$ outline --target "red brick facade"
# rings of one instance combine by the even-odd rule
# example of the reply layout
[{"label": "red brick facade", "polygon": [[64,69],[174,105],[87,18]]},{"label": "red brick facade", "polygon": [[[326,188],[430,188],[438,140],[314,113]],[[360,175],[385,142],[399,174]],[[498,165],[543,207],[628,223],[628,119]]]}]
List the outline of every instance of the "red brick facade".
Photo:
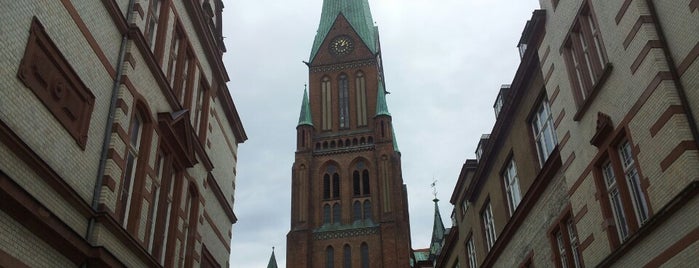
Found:
[{"label": "red brick facade", "polygon": [[[336,267],[343,267],[347,259],[352,267],[364,267],[363,262],[367,262],[370,267],[409,267],[410,244],[407,197],[401,174],[400,153],[395,149],[390,115],[376,115],[377,100],[381,75],[380,57],[370,51],[343,16],[338,16],[315,58],[309,64],[309,101],[313,126],[301,123],[297,128],[298,144],[292,174],[292,216],[291,229],[287,237],[287,267],[328,267],[329,258]],[[340,126],[340,78],[344,74],[347,78],[346,112],[349,124],[344,127]],[[348,54],[331,53],[330,43],[338,36],[348,36],[353,45]],[[323,109],[323,80],[329,81],[330,93],[329,109]],[[323,110],[332,112],[325,117],[331,119],[329,130],[323,130]],[[366,124],[362,124],[358,110],[366,107]],[[364,80],[365,98],[360,97],[361,76]]]}]

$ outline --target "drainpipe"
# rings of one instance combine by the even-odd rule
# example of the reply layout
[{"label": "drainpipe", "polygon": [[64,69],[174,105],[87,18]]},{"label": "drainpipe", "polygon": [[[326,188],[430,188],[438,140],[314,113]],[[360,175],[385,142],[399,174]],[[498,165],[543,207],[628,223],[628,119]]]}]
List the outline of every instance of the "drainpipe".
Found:
[{"label": "drainpipe", "polygon": [[685,88],[681,80],[673,57],[671,53],[662,27],[657,13],[656,7],[652,0],[646,0],[646,2],[654,22],[654,26],[658,35],[659,40],[661,43],[664,54],[669,66],[670,72],[677,90],[678,95],[689,122],[689,126],[693,136],[695,144],[699,145],[699,132],[697,129],[697,125],[689,102],[687,96]]},{"label": "drainpipe", "polygon": [[[118,58],[116,65],[116,74],[113,85],[108,117],[106,124],[97,176],[94,189],[91,207],[93,211],[97,211],[101,194],[101,190],[103,182],[103,178],[105,173],[106,164],[109,148],[111,142],[112,126],[114,123],[119,89],[122,82],[121,78],[123,74],[123,70],[128,40],[128,31],[129,25],[133,17],[133,9],[135,4],[135,0],[129,0],[129,2],[126,10],[127,16],[126,15],[127,28],[123,34],[122,37]],[[93,216],[89,219],[85,240],[89,243],[93,235],[96,218],[97,217]],[[83,263],[80,267],[88,267],[87,263]]]}]

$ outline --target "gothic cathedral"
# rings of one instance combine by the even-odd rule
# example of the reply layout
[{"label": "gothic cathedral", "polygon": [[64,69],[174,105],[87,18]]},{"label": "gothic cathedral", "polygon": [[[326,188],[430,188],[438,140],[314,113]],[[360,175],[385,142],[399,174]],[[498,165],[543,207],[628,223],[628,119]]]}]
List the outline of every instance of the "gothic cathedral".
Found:
[{"label": "gothic cathedral", "polygon": [[410,267],[411,244],[406,186],[403,184],[400,155],[392,126],[392,118],[387,106],[378,29],[373,23],[368,0],[324,0],[320,23],[311,51],[309,63],[309,88],[304,92],[297,130],[297,148],[292,173],[291,229],[287,236],[287,268],[360,267]]}]

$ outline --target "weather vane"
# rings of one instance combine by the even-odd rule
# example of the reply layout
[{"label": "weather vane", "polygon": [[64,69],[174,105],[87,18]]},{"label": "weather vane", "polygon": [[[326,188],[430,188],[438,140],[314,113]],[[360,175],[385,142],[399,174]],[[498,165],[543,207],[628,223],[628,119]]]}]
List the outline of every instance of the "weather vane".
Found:
[{"label": "weather vane", "polygon": [[433,180],[431,184],[432,192],[435,198],[436,201],[437,198],[437,191],[436,187],[437,179],[433,177]]}]

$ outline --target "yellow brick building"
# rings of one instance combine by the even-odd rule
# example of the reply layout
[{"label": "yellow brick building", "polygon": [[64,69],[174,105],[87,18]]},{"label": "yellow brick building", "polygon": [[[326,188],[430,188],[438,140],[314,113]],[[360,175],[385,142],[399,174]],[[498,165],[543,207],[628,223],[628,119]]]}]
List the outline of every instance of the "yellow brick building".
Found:
[{"label": "yellow brick building", "polygon": [[58,1],[12,1],[4,3],[0,16],[3,30],[0,34],[0,195],[0,267],[228,267],[232,224],[237,220],[233,210],[238,145],[248,139],[225,83],[229,80],[221,58],[225,48],[221,34],[223,2],[219,0],[184,1],[172,0],[127,0],[81,1],[62,0]]},{"label": "yellow brick building", "polygon": [[489,138],[480,141],[477,160],[467,160],[452,196],[454,226],[448,236],[437,267],[695,267],[699,246],[699,197],[699,162],[697,120],[699,113],[699,34],[699,0],[666,1],[644,0],[605,1],[601,0],[540,0],[541,7],[527,24],[520,43],[522,62],[509,90],[502,94],[502,111]]}]

